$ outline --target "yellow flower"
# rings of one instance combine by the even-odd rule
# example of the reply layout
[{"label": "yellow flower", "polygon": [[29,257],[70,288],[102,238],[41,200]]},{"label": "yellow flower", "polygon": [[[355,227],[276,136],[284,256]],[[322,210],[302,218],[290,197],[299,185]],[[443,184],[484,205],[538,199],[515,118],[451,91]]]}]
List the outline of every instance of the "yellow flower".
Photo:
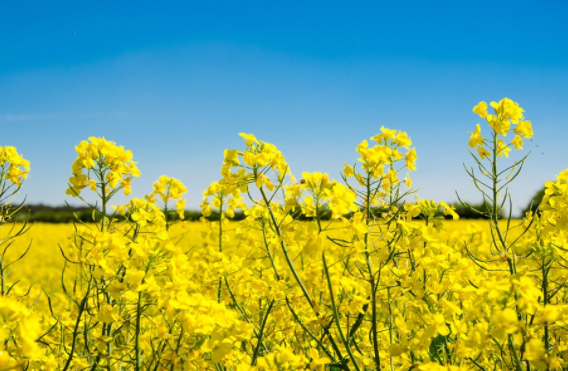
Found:
[{"label": "yellow flower", "polygon": [[546,305],[543,309],[541,313],[537,316],[535,323],[540,324],[551,324],[555,322],[559,317],[561,313],[557,305]]},{"label": "yellow flower", "polygon": [[544,344],[541,339],[531,339],[526,345],[525,355],[526,359],[539,369],[547,369],[547,356]]},{"label": "yellow flower", "polygon": [[412,189],[412,184],[413,182],[409,176],[409,173],[406,173],[406,175],[404,179],[404,182],[409,189]]},{"label": "yellow flower", "polygon": [[408,139],[408,134],[405,132],[399,131],[394,140],[397,146],[402,147],[408,149],[411,144],[412,146],[412,142],[409,137]]},{"label": "yellow flower", "polygon": [[484,147],[478,146],[477,149],[477,151],[482,160],[486,159],[485,158],[490,156],[490,154]]},{"label": "yellow flower", "polygon": [[513,101],[508,98],[503,98],[499,103],[491,102],[491,105],[494,109],[496,115],[502,120],[509,120],[515,124],[516,124],[522,119],[524,110],[519,107],[518,103]]},{"label": "yellow flower", "polygon": [[371,139],[375,141],[379,144],[385,144],[396,136],[396,130],[392,130],[384,127],[385,126],[381,126],[380,130],[382,134],[379,134],[371,138]]},{"label": "yellow flower", "polygon": [[468,143],[469,147],[473,148],[484,144],[484,139],[481,135],[481,129],[479,124],[477,124],[476,129],[473,133],[469,133],[470,139]]},{"label": "yellow flower", "polygon": [[408,169],[408,170],[412,171],[416,170],[416,166],[415,165],[417,158],[416,152],[414,147],[407,152],[405,156],[406,166]]},{"label": "yellow flower", "polygon": [[496,133],[501,135],[506,136],[511,124],[510,120],[506,119],[499,118],[498,116],[490,115],[488,115],[487,118],[489,124],[491,128],[493,128]]},{"label": "yellow flower", "polygon": [[5,177],[5,179],[17,186],[21,186],[22,181],[26,179],[29,173],[29,161],[24,159],[17,151],[16,147],[8,146],[0,147],[0,168],[2,168],[2,173]]},{"label": "yellow flower", "polygon": [[175,200],[176,202],[175,206],[177,210],[177,213],[180,219],[184,219],[185,200],[183,194],[187,193],[187,189],[181,181],[177,179],[162,175],[157,181],[153,183],[153,191],[150,195],[146,196],[148,200],[155,203],[156,201],[156,196],[160,197],[163,203],[164,209],[167,209],[169,200]]},{"label": "yellow flower", "polygon": [[232,150],[226,149],[224,152],[224,162],[225,164],[229,164],[231,166],[238,166],[240,163],[238,155],[238,151],[236,149]]},{"label": "yellow flower", "polygon": [[344,164],[344,173],[345,177],[353,177],[354,175],[354,171],[353,167],[346,164]]},{"label": "yellow flower", "polygon": [[504,154],[507,158],[509,157],[509,153],[511,150],[511,148],[507,145],[505,143],[502,139],[498,139],[497,142],[497,153],[499,157],[502,157]]},{"label": "yellow flower", "polygon": [[533,136],[533,132],[530,121],[521,121],[515,128],[515,133],[526,138],[532,138]]},{"label": "yellow flower", "polygon": [[[117,146],[114,142],[108,141],[104,138],[89,137],[89,141],[82,141],[79,145],[75,147],[78,156],[72,165],[72,171],[73,175],[69,180],[70,188],[65,192],[74,197],[80,194],[81,190],[88,186],[91,190],[96,191],[98,187],[105,188],[110,187],[109,193],[120,184],[126,194],[130,194],[130,182],[133,177],[140,177],[140,172],[136,166],[136,162],[132,161],[132,151],[125,150],[123,146]],[[87,174],[82,172],[87,169]]]},{"label": "yellow flower", "polygon": [[522,149],[523,144],[522,137],[518,135],[516,135],[511,142],[511,146],[512,145],[517,149],[519,150]]},{"label": "yellow flower", "polygon": [[397,357],[401,355],[407,351],[399,344],[391,344],[389,347],[389,352],[392,357]]},{"label": "yellow flower", "polygon": [[95,180],[93,179],[91,179],[86,182],[89,187],[90,187],[91,191],[96,191],[97,187],[97,184]]},{"label": "yellow flower", "polygon": [[177,210],[178,216],[180,219],[184,219],[185,217],[185,208],[186,200],[184,199],[179,199],[176,203],[175,205]]},{"label": "yellow flower", "polygon": [[504,310],[498,311],[494,313],[491,319],[495,326],[492,331],[492,336],[494,336],[497,340],[502,341],[506,335],[510,334],[516,331],[517,329],[516,325],[518,321],[517,313],[512,309],[506,307]]},{"label": "yellow flower", "polygon": [[459,219],[459,215],[455,212],[455,207],[453,206],[448,205],[446,202],[442,201],[440,203],[441,208],[442,206],[443,208],[443,214],[446,215],[451,215],[453,219],[454,220],[455,220]]},{"label": "yellow flower", "polygon": [[473,113],[474,113],[478,114],[481,118],[486,119],[487,115],[487,103],[483,101],[482,101],[479,103],[473,109]]},{"label": "yellow flower", "polygon": [[337,219],[346,214],[350,212],[354,212],[358,210],[357,206],[355,205],[356,197],[355,193],[354,193],[346,187],[339,183],[335,183],[328,194],[330,198],[329,202],[329,206],[332,212],[332,218]]},{"label": "yellow flower", "polygon": [[256,143],[258,143],[258,141],[254,135],[252,134],[240,133],[239,136],[241,136],[244,140],[244,141],[247,146],[251,146]]}]

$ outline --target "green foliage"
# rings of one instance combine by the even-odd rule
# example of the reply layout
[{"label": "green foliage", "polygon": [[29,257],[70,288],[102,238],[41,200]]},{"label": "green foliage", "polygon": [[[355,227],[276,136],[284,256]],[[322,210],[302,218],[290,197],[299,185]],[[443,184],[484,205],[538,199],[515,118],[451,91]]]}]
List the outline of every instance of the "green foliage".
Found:
[{"label": "green foliage", "polygon": [[[22,221],[29,217],[28,222],[53,223],[70,223],[78,218],[82,222],[88,223],[93,222],[99,222],[101,218],[101,213],[97,212],[93,214],[93,209],[88,207],[79,207],[63,205],[61,206],[53,206],[41,204],[29,204],[23,206],[17,220]],[[479,219],[487,217],[478,213],[463,205],[455,205],[457,214],[463,219]],[[203,215],[201,211],[195,210],[185,210],[185,221],[198,221]],[[305,216],[298,207],[291,215],[294,219],[303,220],[313,220],[314,218]],[[327,208],[320,209],[320,220],[328,220],[331,218],[331,211]],[[246,218],[245,213],[241,210],[235,210],[235,216],[229,220],[238,221]],[[544,188],[533,198],[533,211],[541,201]],[[479,210],[490,210],[488,203],[480,203],[469,205]],[[371,213],[379,218],[381,214],[388,211],[384,208],[372,208]],[[219,220],[219,213],[214,211],[206,219],[210,221],[214,221]],[[168,220],[172,221],[179,220],[179,217],[175,211],[171,211],[168,216]],[[504,218],[504,213],[500,209],[499,216]],[[524,210],[523,215],[528,210],[529,206]],[[350,213],[344,216],[349,219]]]},{"label": "green foliage", "polygon": [[[92,208],[88,207],[79,207],[63,205],[64,206],[53,206],[41,204],[31,204],[22,206],[22,212],[19,216],[19,221],[24,221],[29,216],[28,222],[53,223],[70,223],[78,220],[85,223],[100,222],[102,214],[99,212],[94,213]],[[190,221],[197,221],[203,216],[201,211],[189,210],[185,210],[185,220]],[[234,218],[229,220],[239,221],[247,217],[242,210],[236,210]],[[171,211],[168,216],[168,220],[172,221],[179,220],[179,217],[175,211]],[[206,218],[211,221],[219,220],[219,213],[215,211]]]},{"label": "green foliage", "polygon": [[[490,215],[492,214],[493,206],[489,202],[486,201],[474,204],[464,203],[459,203],[455,205],[455,211],[461,219],[490,219]],[[504,218],[505,216],[503,209],[499,209],[497,213],[499,218]]]},{"label": "green foliage", "polygon": [[533,213],[536,212],[544,196],[545,188],[543,187],[537,191],[528,204],[523,210],[522,212],[522,216],[524,216],[527,212],[532,211]]},{"label": "green foliage", "polygon": [[87,222],[100,221],[101,217],[101,213],[93,213],[93,209],[88,207],[71,207],[66,205],[60,206],[52,206],[41,204],[31,204],[23,206],[23,214],[29,214],[29,222],[54,223],[69,223],[78,219],[82,222]]},{"label": "green foliage", "polygon": [[[184,220],[189,221],[196,221],[200,219],[203,215],[201,211],[191,210],[185,210],[184,214],[185,218]],[[228,218],[229,220],[236,221],[245,220],[246,216],[242,210],[234,210],[234,218]],[[214,210],[206,219],[210,221],[219,221],[220,216],[218,211]],[[178,214],[173,212],[168,216],[168,220],[179,220]]]}]

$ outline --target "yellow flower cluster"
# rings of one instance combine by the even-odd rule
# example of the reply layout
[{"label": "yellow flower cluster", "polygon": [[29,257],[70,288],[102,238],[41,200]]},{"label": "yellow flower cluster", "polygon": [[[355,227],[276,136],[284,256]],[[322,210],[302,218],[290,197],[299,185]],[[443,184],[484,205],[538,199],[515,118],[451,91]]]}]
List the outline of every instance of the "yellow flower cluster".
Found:
[{"label": "yellow flower cluster", "polygon": [[[493,129],[492,138],[492,142],[496,142],[495,155],[502,157],[504,154],[507,158],[512,147],[518,150],[522,149],[523,143],[523,138],[532,138],[533,134],[531,122],[524,119],[523,114],[524,110],[515,102],[507,98],[503,98],[499,103],[495,102],[489,103],[494,110],[494,114],[487,114],[488,105],[484,100],[473,108],[473,112],[477,114],[488,122],[489,126]],[[479,156],[483,160],[491,155],[486,144],[486,141],[481,134],[481,129],[479,124],[477,124],[476,130],[470,134],[469,144],[470,148],[476,148]],[[506,144],[503,138],[499,138],[499,136],[505,136],[510,132],[514,132],[515,135],[509,144]],[[515,129],[511,129],[511,125],[515,125]]]},{"label": "yellow flower cluster", "polygon": [[[393,174],[392,170],[390,165],[394,165],[398,161],[404,158],[406,167],[411,171],[417,169],[415,165],[417,158],[414,148],[408,149],[412,143],[407,133],[400,131],[393,130],[381,127],[381,133],[370,139],[378,144],[370,148],[366,139],[357,148],[357,152],[362,156],[359,160],[362,164],[362,168],[371,176],[374,178],[382,177],[386,170],[388,171],[387,176]],[[399,150],[403,148],[408,150],[405,155]]]},{"label": "yellow flower cluster", "polygon": [[563,231],[568,230],[568,169],[561,172],[557,177],[557,181],[555,182],[550,181],[545,184],[545,194],[541,204],[541,209],[543,212],[543,218],[549,227],[554,230]]},{"label": "yellow flower cluster", "polygon": [[72,169],[73,176],[69,178],[69,187],[65,193],[74,197],[79,195],[82,189],[89,186],[92,191],[100,190],[100,192],[109,193],[114,192],[118,189],[123,189],[126,196],[131,192],[130,184],[133,177],[140,177],[140,172],[136,166],[136,162],[132,161],[132,152],[129,150],[125,150],[123,146],[117,146],[114,142],[108,141],[104,138],[90,137],[88,141],[83,141],[75,148],[78,155],[77,159],[73,162]]},{"label": "yellow flower cluster", "polygon": [[29,161],[24,159],[17,151],[16,147],[8,146],[0,147],[0,169],[1,173],[0,176],[2,180],[5,180],[19,187],[22,183],[22,181],[26,179],[29,173]]},{"label": "yellow flower cluster", "polygon": [[[347,213],[357,211],[355,204],[356,198],[355,193],[340,183],[334,180],[330,181],[328,174],[318,172],[312,173],[303,172],[301,182],[288,186],[284,186],[286,197],[285,201],[288,208],[294,208],[300,206],[304,215],[308,217],[318,217],[320,213],[325,213],[330,210],[332,219],[338,219]],[[304,197],[302,204],[297,200],[302,198],[303,191],[307,191],[310,194]]]},{"label": "yellow flower cluster", "polygon": [[[213,208],[219,210],[221,215],[231,218],[234,218],[234,211],[238,209],[246,209],[243,199],[240,195],[238,184],[234,176],[228,178],[224,178],[218,182],[211,183],[207,189],[203,193],[204,197],[203,202],[201,205],[203,215],[207,217],[211,215]],[[210,205],[209,198],[213,199]]]},{"label": "yellow flower cluster", "polygon": [[[27,250],[14,256],[9,251],[15,241],[23,235],[28,229],[27,222],[19,226],[13,225],[0,234],[0,370],[23,369],[28,366],[27,359],[33,359],[43,357],[43,351],[37,341],[43,330],[41,322],[41,316],[36,315],[23,301],[27,299],[29,292],[22,291],[18,285],[18,281],[11,282],[10,279],[13,273],[13,265],[25,257]],[[8,146],[0,147],[0,228],[8,223],[15,223],[19,216],[22,205],[13,205],[14,198],[29,173],[29,162],[20,155],[15,147]]]},{"label": "yellow flower cluster", "polygon": [[156,201],[155,197],[158,196],[162,201],[167,215],[167,208],[169,200],[175,200],[176,202],[175,207],[180,219],[184,219],[185,201],[182,194],[187,193],[187,189],[183,183],[177,179],[168,177],[163,174],[153,185],[153,192],[150,194],[149,199],[154,202]]},{"label": "yellow flower cluster", "polygon": [[41,336],[43,329],[40,321],[40,317],[36,315],[23,304],[16,299],[11,297],[2,297],[0,300],[0,340],[2,345],[0,345],[0,370],[7,370],[21,368],[25,367],[26,365],[23,359],[32,359],[43,357],[43,352],[36,340]]}]

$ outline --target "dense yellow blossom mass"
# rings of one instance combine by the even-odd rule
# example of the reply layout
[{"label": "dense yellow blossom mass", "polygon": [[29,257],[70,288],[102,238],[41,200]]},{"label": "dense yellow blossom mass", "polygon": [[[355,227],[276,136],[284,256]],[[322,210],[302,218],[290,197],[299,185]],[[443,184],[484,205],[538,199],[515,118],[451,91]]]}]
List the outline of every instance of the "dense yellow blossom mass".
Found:
[{"label": "dense yellow blossom mass", "polygon": [[[132,179],[140,174],[130,151],[100,137],[79,143],[67,194],[81,198],[81,192],[94,192],[99,199],[96,223],[57,226],[47,225],[8,224],[17,214],[17,207],[5,201],[1,229],[0,371],[7,370],[325,370],[509,370],[513,371],[560,370],[568,368],[568,169],[545,185],[545,196],[537,211],[517,220],[500,217],[503,205],[513,202],[506,186],[516,178],[527,157],[514,161],[510,151],[523,149],[523,139],[534,135],[518,104],[506,98],[498,102],[481,102],[472,110],[489,124],[485,129],[478,124],[467,141],[477,169],[466,169],[486,202],[483,210],[468,206],[486,218],[479,222],[460,221],[454,207],[443,201],[419,199],[408,173],[416,169],[417,154],[408,133],[381,127],[378,134],[361,142],[335,181],[328,173],[304,172],[296,179],[278,147],[243,132],[243,148],[225,150],[219,178],[203,192],[203,218],[198,222],[183,222],[185,185],[175,178],[161,176],[145,198],[133,198],[121,205],[112,205],[112,197],[121,189],[128,195]],[[0,197],[12,200],[27,174],[30,165],[10,146],[0,152],[1,179],[7,190]],[[232,221],[239,208],[248,216],[242,221]]]}]

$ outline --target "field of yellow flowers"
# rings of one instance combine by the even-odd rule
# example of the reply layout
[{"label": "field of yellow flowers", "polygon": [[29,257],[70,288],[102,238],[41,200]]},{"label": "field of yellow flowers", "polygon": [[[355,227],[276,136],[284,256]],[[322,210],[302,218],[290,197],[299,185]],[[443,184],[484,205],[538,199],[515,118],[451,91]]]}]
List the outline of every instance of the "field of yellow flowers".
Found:
[{"label": "field of yellow flowers", "polygon": [[[44,289],[49,293],[57,294],[62,292],[61,275],[65,260],[60,251],[59,246],[66,243],[75,231],[73,224],[58,224],[36,223],[20,238],[16,239],[6,255],[7,260],[11,261],[23,254],[29,246],[30,250],[22,260],[17,269],[11,272],[10,282],[20,281],[22,286],[26,288],[32,287],[32,291]],[[173,225],[170,231],[177,239],[182,249],[187,250],[207,248],[208,241],[205,237],[208,233],[208,223],[196,222],[183,222]],[[456,238],[464,233],[472,234],[479,233],[483,235],[482,239],[489,240],[490,228],[488,222],[481,220],[443,220],[443,227],[439,233],[444,234],[445,238]],[[228,228],[232,229],[237,226],[237,222],[228,221]],[[501,225],[505,225],[507,221],[500,221]],[[22,227],[18,223],[16,227]],[[93,224],[91,228],[97,228]]]},{"label": "field of yellow flowers", "polygon": [[[220,220],[187,223],[172,217],[174,212],[183,218],[185,186],[174,178],[160,176],[147,196],[114,206],[111,198],[120,191],[129,194],[132,180],[140,175],[130,151],[104,138],[90,138],[77,145],[67,194],[85,202],[84,193],[95,192],[101,222],[60,226],[10,224],[19,211],[14,196],[29,172],[29,163],[11,146],[0,148],[1,249],[0,370],[409,370],[559,370],[568,368],[568,283],[568,169],[546,185],[546,194],[537,212],[516,220],[500,217],[502,210],[512,206],[507,186],[515,180],[526,159],[508,160],[510,150],[522,150],[523,140],[534,135],[518,104],[506,98],[491,104],[492,114],[484,101],[472,110],[489,124],[485,135],[480,125],[468,136],[474,164],[467,171],[489,207],[477,211],[486,218],[479,222],[460,221],[452,206],[442,201],[419,199],[408,173],[416,169],[417,154],[407,133],[381,128],[379,134],[362,142],[336,181],[321,173],[304,173],[296,179],[277,146],[243,133],[243,148],[225,150],[220,179],[205,190],[201,208],[205,217],[219,211]],[[245,209],[246,219],[232,222],[236,209]]]}]

